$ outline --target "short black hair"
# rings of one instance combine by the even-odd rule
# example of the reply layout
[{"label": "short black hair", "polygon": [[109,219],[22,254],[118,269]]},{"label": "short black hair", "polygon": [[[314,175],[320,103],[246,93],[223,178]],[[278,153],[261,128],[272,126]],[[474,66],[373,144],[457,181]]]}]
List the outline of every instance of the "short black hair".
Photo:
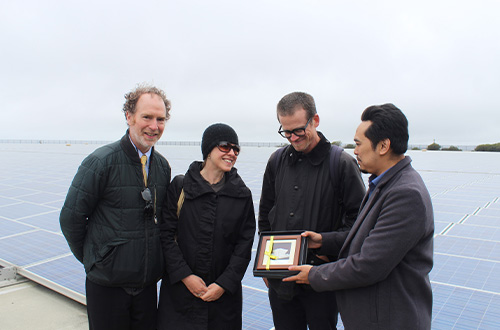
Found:
[{"label": "short black hair", "polygon": [[365,136],[371,141],[374,150],[379,142],[385,139],[389,139],[391,142],[391,150],[397,155],[402,155],[407,151],[409,138],[408,127],[408,122],[406,117],[401,110],[391,103],[387,103],[382,105],[374,105],[365,109],[361,116],[361,121],[371,121],[372,123],[365,132]]}]

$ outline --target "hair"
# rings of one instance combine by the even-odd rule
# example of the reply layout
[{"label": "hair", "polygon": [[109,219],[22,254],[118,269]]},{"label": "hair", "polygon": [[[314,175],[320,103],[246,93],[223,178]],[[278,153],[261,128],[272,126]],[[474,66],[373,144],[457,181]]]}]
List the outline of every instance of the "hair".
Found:
[{"label": "hair", "polygon": [[126,100],[123,106],[123,111],[126,117],[127,111],[131,114],[135,114],[136,110],[136,106],[139,99],[143,94],[154,94],[159,96],[163,101],[165,105],[166,111],[166,115],[165,119],[168,120],[170,117],[171,102],[167,99],[164,91],[154,86],[143,83],[136,86],[137,87],[125,95]]},{"label": "hair", "polygon": [[293,115],[299,107],[303,108],[306,112],[308,120],[314,116],[317,113],[314,98],[310,95],[306,93],[302,92],[294,92],[284,96],[277,104],[277,116],[284,116]]},{"label": "hair", "polygon": [[408,122],[406,117],[400,109],[388,102],[387,104],[371,106],[365,109],[361,116],[361,121],[371,121],[372,123],[365,132],[365,136],[371,141],[372,147],[374,150],[379,142],[385,139],[390,139],[390,146],[394,154],[401,155],[407,151],[409,138],[408,127]]}]

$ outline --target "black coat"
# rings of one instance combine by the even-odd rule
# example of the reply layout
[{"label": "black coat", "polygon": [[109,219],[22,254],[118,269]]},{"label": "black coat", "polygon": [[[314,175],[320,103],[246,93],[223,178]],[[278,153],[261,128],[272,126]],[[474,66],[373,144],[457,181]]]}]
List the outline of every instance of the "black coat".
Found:
[{"label": "black coat", "polygon": [[[256,224],[251,193],[237,173],[235,168],[225,174],[225,184],[218,193],[200,176],[201,162],[193,162],[185,176],[176,176],[169,189],[161,230],[161,236],[167,271],[162,281],[159,306],[159,329],[241,329],[242,309],[242,292],[241,281],[251,258],[251,249],[254,238]],[[207,286],[215,282],[226,291],[216,302],[205,302],[190,293],[181,280],[192,273],[203,279]],[[176,213],[178,198],[183,185],[185,200],[178,220]]]},{"label": "black coat", "polygon": [[[340,155],[338,185],[336,193],[330,175],[330,157],[331,145],[323,135],[318,132],[321,139],[314,149],[307,154],[295,151],[293,147],[288,147],[283,154],[279,169],[274,174],[272,156],[268,161],[263,180],[262,191],[259,208],[259,231],[271,231],[310,230],[317,232],[348,231],[352,226],[358,213],[361,202],[365,193],[365,188],[358,165],[352,156],[344,151]],[[297,285],[291,282],[284,282],[274,279],[269,279],[270,285],[279,295],[283,299],[290,299],[301,291],[304,285]],[[306,263],[315,265],[324,262],[314,257],[314,253],[310,251]],[[330,260],[334,260],[338,254],[329,255]],[[343,201],[340,206],[334,195],[338,197]]]},{"label": "black coat", "polygon": [[[330,157],[331,145],[322,134],[318,132],[321,139],[317,146],[308,154],[296,151],[290,146],[283,152],[282,159],[276,173],[273,169],[274,165],[271,156],[267,164],[263,180],[262,191],[259,208],[259,231],[298,230],[312,230],[317,232],[340,231],[348,231],[352,226],[358,213],[360,204],[366,191],[358,166],[353,157],[343,151],[340,156],[338,185],[336,194],[330,176]],[[338,204],[340,198],[342,205]],[[337,195],[338,199],[333,198]]]}]

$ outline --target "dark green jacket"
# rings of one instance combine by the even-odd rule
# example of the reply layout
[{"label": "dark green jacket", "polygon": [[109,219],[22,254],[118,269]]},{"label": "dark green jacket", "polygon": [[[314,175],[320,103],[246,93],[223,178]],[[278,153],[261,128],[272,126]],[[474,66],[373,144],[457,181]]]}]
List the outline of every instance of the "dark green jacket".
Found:
[{"label": "dark green jacket", "polygon": [[[89,280],[95,283],[106,286],[133,287],[139,288],[156,282],[163,274],[164,264],[160,240],[159,226],[152,217],[145,218],[144,208],[146,204],[141,195],[144,185],[141,163],[137,151],[129,140],[128,131],[121,140],[99,148],[85,158],[78,170],[69,189],[60,217],[61,229],[68,242],[70,249],[78,260],[83,263]],[[156,214],[159,218],[171,176],[171,169],[166,159],[153,149],[151,155],[148,179],[148,186],[152,193],[153,201],[156,195]]]}]

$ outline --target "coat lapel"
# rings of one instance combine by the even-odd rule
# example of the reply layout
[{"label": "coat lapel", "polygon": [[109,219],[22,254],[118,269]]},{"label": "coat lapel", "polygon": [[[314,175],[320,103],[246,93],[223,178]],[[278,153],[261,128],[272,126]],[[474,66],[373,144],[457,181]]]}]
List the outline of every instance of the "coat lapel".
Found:
[{"label": "coat lapel", "polygon": [[370,197],[368,192],[366,193],[361,204],[361,208],[356,220],[347,237],[338,256],[342,256],[345,250],[347,250],[353,238],[359,229],[371,207],[375,199],[376,195],[375,191],[378,191],[376,189]]},{"label": "coat lapel", "polygon": [[349,246],[353,239],[376,200],[377,200],[381,190],[392,178],[395,174],[405,167],[411,162],[411,157],[407,156],[396,165],[395,165],[386,173],[382,179],[375,188],[370,196],[368,190],[364,197],[360,207],[360,211],[357,218],[346,239],[343,245],[339,254],[340,258],[345,252],[347,256],[347,253]]}]

